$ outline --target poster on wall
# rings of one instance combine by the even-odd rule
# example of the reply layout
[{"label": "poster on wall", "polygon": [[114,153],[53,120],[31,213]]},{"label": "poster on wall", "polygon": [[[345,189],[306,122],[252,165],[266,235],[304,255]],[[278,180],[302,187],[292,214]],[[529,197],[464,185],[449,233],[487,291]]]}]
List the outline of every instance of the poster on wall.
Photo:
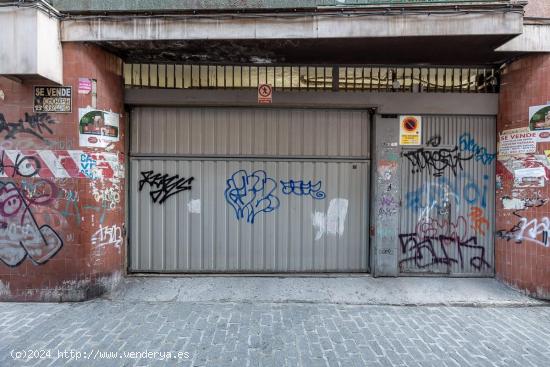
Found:
[{"label": "poster on wall", "polygon": [[119,114],[107,111],[97,110],[90,107],[79,109],[79,144],[83,147],[99,147],[104,148],[114,142],[118,142],[120,138],[120,129]]},{"label": "poster on wall", "polygon": [[54,87],[56,86],[34,86],[34,95],[33,112],[38,113],[45,113],[49,112],[54,113],[68,113],[72,112],[72,87],[68,86]]},{"label": "poster on wall", "polygon": [[88,78],[79,78],[78,90],[78,94],[89,94],[92,90],[92,79]]},{"label": "poster on wall", "polygon": [[512,155],[530,153],[534,153],[536,150],[537,136],[537,132],[514,132],[510,133],[504,133],[500,135],[499,144],[498,155]]},{"label": "poster on wall", "polygon": [[514,155],[500,157],[499,161],[507,171],[511,173],[514,177],[513,186],[517,188],[538,187],[544,187],[546,182],[550,177],[550,166],[545,155],[539,154],[520,154]]},{"label": "poster on wall", "polygon": [[533,106],[529,107],[529,128],[531,131],[542,130],[550,130],[550,103],[545,105]]},{"label": "poster on wall", "polygon": [[421,132],[422,120],[421,116],[403,115],[405,116],[400,116],[400,140],[399,138],[400,145],[421,145]]}]

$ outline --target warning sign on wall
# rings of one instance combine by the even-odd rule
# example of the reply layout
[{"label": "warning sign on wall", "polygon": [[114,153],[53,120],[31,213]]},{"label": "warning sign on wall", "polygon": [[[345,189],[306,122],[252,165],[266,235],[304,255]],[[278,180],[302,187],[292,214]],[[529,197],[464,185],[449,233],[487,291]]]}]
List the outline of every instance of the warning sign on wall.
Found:
[{"label": "warning sign on wall", "polygon": [[258,103],[261,104],[268,104],[272,103],[272,86],[268,84],[260,84],[258,87]]},{"label": "warning sign on wall", "polygon": [[403,116],[400,116],[400,145],[421,145],[421,128],[422,120],[421,116],[416,116],[407,115]]}]

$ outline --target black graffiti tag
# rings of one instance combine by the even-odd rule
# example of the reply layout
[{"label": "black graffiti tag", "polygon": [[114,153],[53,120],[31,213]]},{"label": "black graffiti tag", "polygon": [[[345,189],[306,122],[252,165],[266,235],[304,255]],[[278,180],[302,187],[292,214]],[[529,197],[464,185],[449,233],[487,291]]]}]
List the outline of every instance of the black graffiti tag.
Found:
[{"label": "black graffiti tag", "polygon": [[452,149],[442,148],[430,149],[440,147],[441,139],[438,135],[430,139],[427,143],[429,148],[421,148],[404,153],[403,154],[411,163],[413,167],[412,174],[417,173],[427,169],[433,176],[438,177],[443,176],[445,169],[450,168],[453,174],[456,176],[458,169],[463,170],[462,163],[464,161],[471,160],[475,154],[472,154],[468,156],[462,156],[463,152],[457,145]]},{"label": "black graffiti tag", "polygon": [[[402,266],[409,262],[413,262],[415,266],[420,269],[426,268],[434,265],[441,264],[449,266],[457,263],[462,269],[466,261],[475,269],[480,270],[485,266],[489,268],[491,267],[485,258],[485,247],[477,245],[477,237],[473,236],[464,241],[460,240],[457,236],[446,236],[442,235],[430,237],[420,237],[415,233],[399,234],[402,253],[406,256],[399,264]],[[458,258],[451,256],[447,250],[452,246],[456,246],[458,254]],[[469,259],[465,259],[463,250],[470,250],[467,252],[472,253]],[[478,256],[472,256],[474,251],[479,251]]]},{"label": "black graffiti tag", "polygon": [[5,175],[9,177],[21,176],[22,177],[31,177],[37,174],[40,170],[41,166],[40,161],[36,157],[30,156],[22,156],[21,154],[17,154],[13,164],[6,162],[6,158],[5,151],[2,151],[0,159],[0,175]]},{"label": "black graffiti tag", "polygon": [[171,196],[183,191],[192,189],[191,184],[195,177],[183,178],[185,177],[179,178],[179,175],[170,176],[167,174],[162,175],[151,170],[151,171],[140,172],[143,178],[139,181],[139,191],[142,191],[145,184],[149,184],[152,188],[155,187],[156,189],[150,191],[150,195],[154,203],[162,204],[167,199]]},{"label": "black graffiti tag", "polygon": [[46,113],[40,113],[33,115],[26,113],[24,119],[19,119],[19,121],[11,123],[6,121],[4,115],[0,112],[0,133],[6,131],[7,133],[5,137],[6,140],[11,139],[15,139],[18,134],[30,134],[44,141],[46,140],[43,135],[46,132],[53,134],[52,129],[48,126],[56,123],[56,120],[54,119]]}]

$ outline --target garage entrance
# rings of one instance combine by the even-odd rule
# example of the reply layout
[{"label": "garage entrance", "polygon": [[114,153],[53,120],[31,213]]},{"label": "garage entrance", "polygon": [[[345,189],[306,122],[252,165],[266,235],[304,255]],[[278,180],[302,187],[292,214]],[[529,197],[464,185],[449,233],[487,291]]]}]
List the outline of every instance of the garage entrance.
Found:
[{"label": "garage entrance", "polygon": [[370,124],[368,111],[362,110],[246,108],[162,108],[141,107],[131,110],[129,271],[133,272],[176,273],[223,273],[336,272],[368,272],[369,237]]}]

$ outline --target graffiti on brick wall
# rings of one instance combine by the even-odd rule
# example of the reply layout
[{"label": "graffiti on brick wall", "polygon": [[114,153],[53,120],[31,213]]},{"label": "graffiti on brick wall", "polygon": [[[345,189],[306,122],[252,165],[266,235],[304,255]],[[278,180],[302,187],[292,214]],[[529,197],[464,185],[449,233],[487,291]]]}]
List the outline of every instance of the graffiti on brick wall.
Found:
[{"label": "graffiti on brick wall", "polygon": [[99,187],[94,183],[97,181],[91,181],[92,194],[95,200],[105,207],[111,209],[115,209],[120,206],[121,200],[121,194],[119,185],[115,182],[109,183],[107,187]]},{"label": "graffiti on brick wall", "polygon": [[24,118],[20,119],[16,122],[7,122],[3,114],[0,112],[0,134],[5,133],[4,140],[15,139],[22,135],[30,135],[46,142],[45,134],[53,134],[52,126],[58,122],[46,113],[38,113],[33,115],[25,113]]},{"label": "graffiti on brick wall", "polygon": [[[61,237],[48,225],[38,223],[31,209],[32,204],[48,203],[52,198],[54,190],[52,186],[47,189],[48,184],[43,182],[43,188],[39,194],[36,190],[32,197],[26,197],[18,187],[13,183],[0,182],[0,260],[7,265],[14,267],[20,265],[27,257],[35,264],[40,265],[45,263],[58,253],[63,245]],[[49,195],[43,190],[50,190]]]},{"label": "graffiti on brick wall", "polygon": [[173,175],[156,173],[152,170],[148,171],[140,172],[142,178],[139,182],[139,191],[142,191],[146,184],[150,186],[149,194],[154,203],[162,204],[170,197],[180,192],[184,191],[191,190],[194,177],[185,178],[178,175]]},{"label": "graffiti on brick wall", "polygon": [[108,252],[113,250],[120,253],[123,242],[124,231],[123,226],[116,224],[104,225],[100,224],[98,229],[93,234],[91,238],[92,251],[91,252],[91,262],[97,265],[108,260],[109,256]]},{"label": "graffiti on brick wall", "polygon": [[277,183],[274,179],[269,177],[265,171],[259,170],[253,172],[249,174],[244,170],[239,170],[232,175],[226,182],[227,187],[224,193],[226,200],[234,210],[237,220],[244,219],[249,223],[254,223],[255,217],[261,213],[268,213],[277,209],[280,205],[280,201],[274,193],[277,188]]},{"label": "graffiti on brick wall", "polygon": [[106,226],[100,225],[99,229],[92,235],[91,240],[93,246],[98,247],[113,246],[119,248],[123,241],[123,232],[121,227],[115,224],[114,225]]},{"label": "graffiti on brick wall", "polygon": [[25,156],[19,153],[15,157],[13,161],[6,157],[6,151],[2,151],[0,158],[0,176],[9,177],[31,177],[36,175],[40,171],[41,165],[40,160],[33,156]]},{"label": "graffiti on brick wall", "polygon": [[[512,217],[508,225],[496,232],[497,237],[507,241],[519,244],[528,243],[550,248],[549,233],[550,222],[548,217],[530,213],[537,213],[539,208],[546,206],[549,201],[545,197],[546,193],[541,188],[545,187],[550,177],[550,159],[546,154],[530,153],[498,156],[498,175],[513,185],[506,185],[507,193],[501,197],[502,211],[502,218]],[[504,190],[503,184],[500,190]],[[547,212],[546,208],[542,211]]]},{"label": "graffiti on brick wall", "polygon": [[86,153],[81,153],[80,158],[80,164],[79,169],[80,173],[84,174],[87,178],[93,179],[97,179],[98,178],[97,171],[97,161],[88,154]]},{"label": "graffiti on brick wall", "polygon": [[124,174],[123,165],[118,154],[112,153],[85,152],[81,150],[3,150],[1,156],[0,177],[15,177],[19,176],[26,177],[55,178],[75,178],[94,179],[123,178]]},{"label": "graffiti on brick wall", "polygon": [[534,218],[530,220],[526,218],[521,218],[517,224],[507,230],[501,230],[497,231],[497,237],[510,241],[514,241],[516,243],[520,243],[527,242],[546,247],[550,247],[548,237],[550,229],[550,219],[546,216],[541,218]]},{"label": "graffiti on brick wall", "polygon": [[[520,244],[520,243],[527,242],[546,247],[550,247],[550,243],[548,238],[550,227],[550,219],[547,217],[529,219],[525,215],[525,211],[536,208],[541,208],[547,204],[549,200],[541,198],[540,193],[535,196],[521,198],[504,196],[502,202],[504,210],[512,210],[512,214],[520,220],[508,229],[501,229],[496,232],[497,237]],[[523,193],[524,189],[519,192]]]}]

